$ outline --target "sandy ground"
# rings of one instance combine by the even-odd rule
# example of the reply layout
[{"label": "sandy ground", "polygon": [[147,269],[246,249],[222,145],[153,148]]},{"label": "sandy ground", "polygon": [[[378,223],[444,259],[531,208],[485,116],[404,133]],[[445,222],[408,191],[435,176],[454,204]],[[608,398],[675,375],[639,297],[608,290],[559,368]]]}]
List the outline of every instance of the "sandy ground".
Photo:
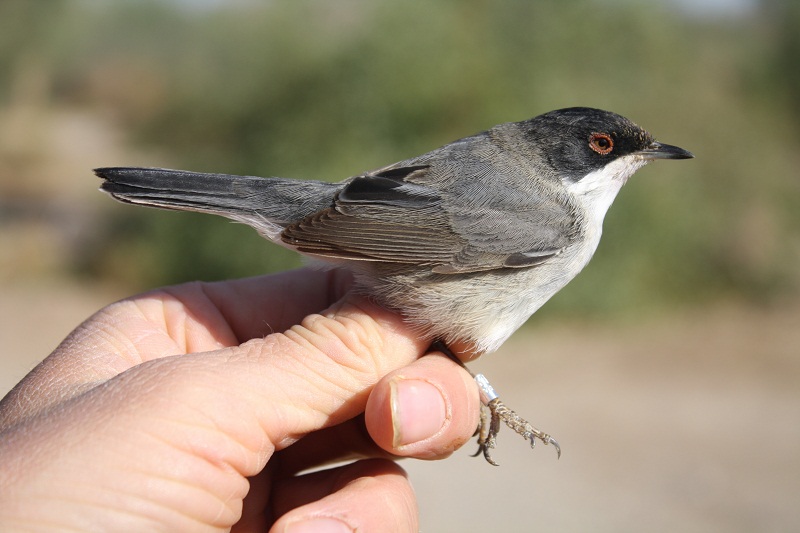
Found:
[{"label": "sandy ground", "polygon": [[[495,457],[502,465],[495,468],[471,456],[472,443],[443,462],[405,461],[420,499],[423,532],[610,531],[759,532],[800,531],[800,304],[767,311],[728,306],[619,326],[546,324],[518,333],[499,353],[486,358],[473,367],[487,374],[509,405],[558,438],[564,453],[559,461],[551,448],[539,446],[531,452],[524,441],[504,429]],[[0,335],[4,348],[0,363],[0,389],[4,393],[73,328],[95,310],[115,297],[95,287],[37,286],[0,287]]]}]

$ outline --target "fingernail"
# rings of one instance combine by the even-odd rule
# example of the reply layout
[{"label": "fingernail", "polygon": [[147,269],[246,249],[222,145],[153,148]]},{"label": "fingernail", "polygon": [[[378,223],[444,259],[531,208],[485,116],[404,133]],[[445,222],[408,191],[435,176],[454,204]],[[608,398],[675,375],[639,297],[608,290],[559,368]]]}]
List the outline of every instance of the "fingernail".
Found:
[{"label": "fingernail", "polygon": [[323,517],[317,517],[304,520],[293,522],[287,525],[284,533],[353,533],[353,529],[343,522],[335,518]]},{"label": "fingernail", "polygon": [[393,432],[393,446],[397,448],[427,439],[438,433],[446,422],[447,411],[446,404],[440,389],[428,382],[415,379],[404,379],[400,377],[392,380],[390,386]]}]

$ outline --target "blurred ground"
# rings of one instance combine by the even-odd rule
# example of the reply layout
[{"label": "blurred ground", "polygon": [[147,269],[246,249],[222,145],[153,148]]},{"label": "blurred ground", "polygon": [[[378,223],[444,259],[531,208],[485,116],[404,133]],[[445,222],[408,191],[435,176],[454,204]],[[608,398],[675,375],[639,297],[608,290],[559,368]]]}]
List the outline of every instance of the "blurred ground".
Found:
[{"label": "blurred ground", "polygon": [[532,454],[523,441],[506,431],[495,457],[502,465],[495,469],[459,452],[456,458],[434,465],[413,464],[409,468],[415,477],[428,531],[711,531],[796,531],[800,526],[800,512],[796,500],[800,490],[799,364],[796,353],[800,342],[800,305],[765,312],[729,307],[664,318],[629,327],[601,327],[582,324],[532,329],[516,337],[495,356],[480,365],[511,405],[559,439],[564,455],[556,462],[553,450],[539,446]]},{"label": "blurred ground", "polygon": [[[521,331],[498,353],[473,366],[488,375],[509,405],[558,438],[564,453],[557,461],[553,449],[538,445],[535,451],[506,429],[502,430],[495,468],[471,456],[472,442],[446,460],[434,463],[405,461],[418,494],[422,513],[422,530],[439,532],[526,531],[728,531],[795,531],[800,529],[800,511],[796,500],[800,490],[800,388],[800,362],[796,355],[800,340],[800,304],[759,311],[734,305],[653,319],[634,325],[612,325],[551,323]],[[0,287],[0,338],[4,343],[4,354],[0,361],[0,386],[3,394],[82,320],[117,297],[99,286],[41,285]]]}]

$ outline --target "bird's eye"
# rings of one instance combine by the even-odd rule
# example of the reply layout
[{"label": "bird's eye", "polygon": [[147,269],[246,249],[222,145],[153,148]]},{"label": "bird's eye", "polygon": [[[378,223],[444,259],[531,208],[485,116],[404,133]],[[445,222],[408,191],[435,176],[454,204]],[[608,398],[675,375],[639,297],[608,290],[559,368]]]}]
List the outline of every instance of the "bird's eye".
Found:
[{"label": "bird's eye", "polygon": [[614,142],[610,135],[603,133],[592,133],[589,139],[589,147],[594,151],[602,155],[607,155],[613,150]]}]

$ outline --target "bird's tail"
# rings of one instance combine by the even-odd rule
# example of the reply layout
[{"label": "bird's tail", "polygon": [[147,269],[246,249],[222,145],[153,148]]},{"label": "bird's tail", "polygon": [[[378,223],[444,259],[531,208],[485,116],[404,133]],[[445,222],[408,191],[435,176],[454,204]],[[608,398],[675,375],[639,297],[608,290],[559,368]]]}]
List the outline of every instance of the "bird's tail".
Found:
[{"label": "bird's tail", "polygon": [[[122,202],[138,204],[167,209],[195,211],[222,215],[254,226],[264,233],[267,228],[259,227],[259,222],[283,226],[303,218],[307,215],[330,206],[338,185],[323,182],[203,173],[155,168],[124,167],[95,168],[95,174],[105,180],[100,188]],[[272,227],[267,233],[274,232]]]}]

